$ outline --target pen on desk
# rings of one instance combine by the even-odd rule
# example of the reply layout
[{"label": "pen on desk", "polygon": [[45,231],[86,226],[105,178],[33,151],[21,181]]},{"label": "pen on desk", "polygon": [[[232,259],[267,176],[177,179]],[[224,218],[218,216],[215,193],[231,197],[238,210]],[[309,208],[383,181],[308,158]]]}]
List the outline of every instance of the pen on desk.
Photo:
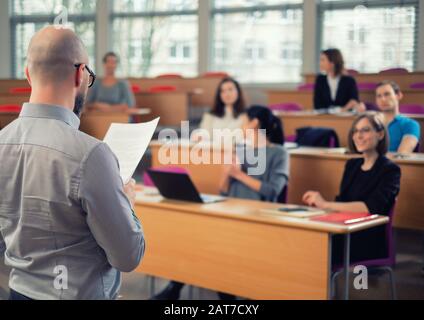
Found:
[{"label": "pen on desk", "polygon": [[363,222],[374,219],[378,217],[378,215],[370,215],[370,216],[359,218],[347,220],[346,219],[345,224],[351,224],[356,223]]}]

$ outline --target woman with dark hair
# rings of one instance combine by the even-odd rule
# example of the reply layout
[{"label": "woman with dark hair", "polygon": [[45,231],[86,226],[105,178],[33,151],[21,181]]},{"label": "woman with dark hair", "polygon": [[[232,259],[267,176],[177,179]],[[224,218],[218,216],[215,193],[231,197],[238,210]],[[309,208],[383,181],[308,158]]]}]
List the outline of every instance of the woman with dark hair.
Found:
[{"label": "woman with dark hair", "polygon": [[[374,113],[366,113],[356,119],[349,134],[349,146],[352,152],[362,155],[364,157],[351,159],[346,164],[339,195],[335,198],[335,202],[328,201],[322,197],[320,193],[315,191],[309,191],[303,196],[303,200],[306,204],[327,210],[338,212],[365,212],[373,214],[388,215],[393,208],[395,201],[400,189],[400,182],[401,172],[399,167],[385,156],[388,149],[388,134],[381,115]],[[351,257],[351,262],[387,257],[385,226],[370,229],[352,234]],[[333,264],[341,264],[343,256],[343,241],[342,237],[334,236],[333,241]]]},{"label": "woman with dark hair", "polygon": [[320,61],[320,70],[324,73],[317,77],[314,90],[314,105],[315,109],[325,109],[335,107],[341,107],[343,112],[344,111],[356,110],[361,112],[367,110],[364,104],[359,102],[359,96],[357,84],[354,78],[345,74],[344,59],[339,49],[329,49],[321,52]]},{"label": "woman with dark hair", "polygon": [[117,79],[115,74],[119,61],[118,57],[114,52],[109,52],[103,57],[104,77],[101,81],[95,82],[94,86],[89,90],[87,98],[87,109],[96,110],[105,112],[116,111],[126,111],[130,108],[135,107],[135,99],[130,87],[128,81]]},{"label": "woman with dark hair", "polygon": [[240,85],[234,78],[225,78],[220,83],[217,90],[215,98],[214,106],[211,112],[204,115],[200,125],[200,129],[207,130],[212,140],[213,135],[213,129],[240,129],[242,124],[242,120],[240,116],[245,110],[245,102],[242,90]]},{"label": "woman with dark hair", "polygon": [[[288,181],[289,171],[289,156],[284,146],[284,135],[281,120],[273,114],[269,108],[261,106],[253,106],[248,109],[244,118],[242,127],[246,140],[246,148],[255,148],[255,154],[259,155],[258,159],[258,163],[244,163],[240,165],[235,161],[229,168],[225,175],[221,184],[221,192],[225,195],[232,197],[272,202],[276,202],[283,189],[286,185]],[[250,175],[248,173],[251,168],[264,168],[260,174]],[[248,159],[242,154],[243,158]]]}]

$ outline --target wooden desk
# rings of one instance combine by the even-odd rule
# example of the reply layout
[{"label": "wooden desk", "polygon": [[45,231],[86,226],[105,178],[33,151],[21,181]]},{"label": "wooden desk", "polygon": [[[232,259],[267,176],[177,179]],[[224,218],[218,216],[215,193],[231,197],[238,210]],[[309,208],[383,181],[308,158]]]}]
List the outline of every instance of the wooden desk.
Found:
[{"label": "wooden desk", "polygon": [[[290,176],[288,192],[288,203],[302,204],[301,199],[304,193],[309,190],[320,190],[327,199],[334,199],[339,190],[345,163],[351,156],[340,154],[328,153],[327,149],[304,148],[289,150],[290,156]],[[422,212],[424,205],[424,190],[421,186],[424,175],[424,154],[414,154],[412,159],[393,159],[401,168],[402,172],[401,183],[401,190],[398,200],[394,225],[401,228],[424,230],[424,216]],[[226,166],[222,164],[196,164],[190,163],[182,164],[180,158],[172,165],[186,168],[196,186],[202,193],[219,194],[219,184]],[[159,153],[162,143],[155,141],[150,145],[152,156],[152,166],[156,167],[164,165],[159,162]],[[192,146],[179,146],[180,150],[192,150]],[[215,150],[220,153],[224,154],[224,150]]]},{"label": "wooden desk", "polygon": [[[400,86],[402,90],[408,90],[411,84],[419,82],[424,82],[424,72],[420,71],[418,72],[414,72],[407,74],[399,74],[383,75],[376,73],[372,73],[355,75],[354,77],[358,83],[377,83],[381,82],[385,80],[391,80],[396,82]],[[304,74],[305,79],[305,83],[315,83],[316,74]]]},{"label": "wooden desk", "polygon": [[[268,105],[290,102],[297,103],[302,106],[306,110],[312,110],[314,105],[313,100],[313,91],[283,90],[267,90],[268,100]],[[400,103],[404,105],[411,104],[415,104],[422,105],[424,102],[424,90],[417,90],[408,89],[401,91],[404,93],[404,97]],[[375,104],[375,90],[366,90],[364,91],[360,91],[360,97],[361,101]]]},{"label": "wooden desk", "polygon": [[180,126],[182,121],[187,121],[189,114],[189,101],[190,95],[186,92],[165,92],[161,93],[140,93],[135,95],[137,106],[143,108],[149,108],[151,112],[147,120],[152,120],[160,116],[160,125],[165,126]]},{"label": "wooden desk", "polygon": [[[302,112],[298,113],[294,112],[274,112],[283,122],[285,134],[287,136],[296,134],[296,129],[309,126],[316,127],[328,127],[334,129],[337,133],[341,147],[348,147],[348,135],[353,122],[357,115],[318,115],[306,112]],[[424,115],[407,115],[420,123],[421,131],[420,146],[421,150],[424,150]]]},{"label": "wooden desk", "polygon": [[150,275],[174,280],[193,285],[252,299],[327,299],[330,295],[330,263],[331,233],[347,234],[386,223],[388,219],[383,217],[371,222],[348,227],[314,222],[303,219],[277,217],[261,214],[259,210],[263,208],[275,208],[279,205],[254,201],[231,199],[225,202],[205,205],[162,200],[161,197],[150,197],[139,195],[137,201],[135,210],[143,225],[147,245],[144,259],[136,271]]},{"label": "wooden desk", "polygon": [[[351,155],[339,154],[333,154],[324,149],[303,148],[299,149],[290,150],[290,179],[288,193],[288,203],[302,204],[302,195],[309,190],[313,190],[320,191],[326,199],[334,199],[338,193],[346,161],[352,157]],[[396,227],[412,229],[424,230],[424,217],[423,213],[424,205],[424,190],[422,187],[422,182],[424,175],[424,154],[416,154],[410,159],[393,159],[400,166],[402,171],[401,182],[401,190],[398,199],[394,223]]]},{"label": "wooden desk", "polygon": [[115,112],[111,113],[103,112],[84,112],[81,117],[81,121],[80,130],[85,133],[100,140],[103,140],[112,123],[128,123],[129,117],[131,115],[150,115],[150,109],[137,109],[135,110],[130,110],[126,113],[122,112]]}]

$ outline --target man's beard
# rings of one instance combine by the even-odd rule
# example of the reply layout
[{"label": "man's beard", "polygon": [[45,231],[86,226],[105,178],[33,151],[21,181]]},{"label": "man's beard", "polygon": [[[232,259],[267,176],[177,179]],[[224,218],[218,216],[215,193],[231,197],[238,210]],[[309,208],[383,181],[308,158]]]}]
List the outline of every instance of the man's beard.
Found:
[{"label": "man's beard", "polygon": [[85,98],[83,94],[79,94],[76,96],[74,108],[73,112],[80,118],[83,111],[85,102]]}]

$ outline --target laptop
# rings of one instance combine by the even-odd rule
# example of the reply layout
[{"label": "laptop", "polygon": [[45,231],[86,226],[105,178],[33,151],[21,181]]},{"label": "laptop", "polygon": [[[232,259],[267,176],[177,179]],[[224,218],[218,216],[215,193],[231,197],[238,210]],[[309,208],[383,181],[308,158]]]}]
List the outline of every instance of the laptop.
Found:
[{"label": "laptop", "polygon": [[207,204],[212,203],[220,202],[225,200],[225,197],[220,196],[200,194],[196,188],[188,174],[184,173],[180,173],[164,172],[152,170],[148,170],[148,173],[151,179],[163,197],[168,199]]}]

